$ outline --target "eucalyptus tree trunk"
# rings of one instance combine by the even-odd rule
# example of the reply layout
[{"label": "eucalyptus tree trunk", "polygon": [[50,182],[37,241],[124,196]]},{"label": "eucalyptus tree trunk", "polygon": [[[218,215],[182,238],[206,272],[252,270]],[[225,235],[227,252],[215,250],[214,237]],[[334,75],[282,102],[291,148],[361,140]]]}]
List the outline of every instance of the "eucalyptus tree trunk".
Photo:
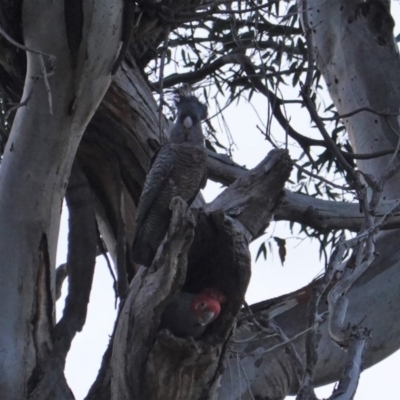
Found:
[{"label": "eucalyptus tree trunk", "polygon": [[[27,105],[18,108],[3,156],[0,172],[0,244],[1,258],[0,281],[0,372],[0,398],[21,399],[35,393],[47,368],[47,360],[53,348],[55,258],[62,203],[76,150],[85,129],[108,87],[111,81],[111,69],[119,49],[122,14],[122,1],[107,1],[85,1],[78,9],[73,21],[66,15],[63,3],[49,1],[23,2],[19,11],[22,18],[18,21],[7,21],[21,23],[23,41],[26,52],[26,72],[21,101],[26,101]],[[61,374],[58,393],[59,398],[67,391]],[[73,26],[66,26],[66,22],[71,22]]]},{"label": "eucalyptus tree trunk", "polygon": [[[381,150],[394,149],[398,146],[400,129],[398,115],[400,104],[400,62],[398,50],[393,37],[393,20],[388,11],[381,2],[335,1],[307,1],[308,27],[304,27],[311,32],[314,53],[317,66],[324,78],[339,115],[354,114],[343,119],[355,152],[368,154]],[[364,368],[377,363],[400,348],[400,325],[396,316],[400,301],[398,287],[400,276],[399,250],[398,246],[399,234],[397,230],[379,233],[376,245],[378,256],[371,266],[355,283],[348,294],[349,302],[345,323],[351,323],[365,319],[363,324],[371,329],[371,337],[365,353]],[[282,347],[275,348],[274,340],[261,339],[233,346],[239,360],[231,359],[229,372],[223,377],[220,398],[241,398],[264,398],[279,399],[290,393],[296,394],[299,386],[296,365],[291,356],[282,354]],[[289,339],[308,329],[306,323],[306,307],[315,283],[296,292],[269,302],[273,315],[279,310],[279,316],[274,319]],[[320,326],[321,337],[318,344],[318,361],[315,369],[314,382],[316,386],[339,380],[346,360],[346,353],[331,341],[327,328],[328,322],[323,322]],[[394,160],[389,156],[358,162],[359,169],[379,180],[384,173],[393,171],[383,189],[383,200],[399,199],[398,172],[398,155]],[[305,334],[293,342],[299,356],[305,361]],[[237,333],[240,339],[250,337],[251,333],[247,331]],[[258,318],[268,318],[269,314],[266,310]],[[373,111],[361,111],[367,107]],[[304,222],[308,213],[304,210]]]},{"label": "eucalyptus tree trunk", "polygon": [[[84,324],[95,256],[96,222],[115,264],[122,303],[114,332],[97,378],[86,398],[91,399],[249,399],[258,398],[281,399],[299,389],[306,350],[305,333],[309,328],[305,315],[315,282],[295,292],[252,307],[254,317],[239,314],[250,273],[248,243],[263,232],[275,214],[281,219],[317,224],[324,220],[325,227],[337,228],[345,212],[354,231],[363,224],[357,209],[304,197],[282,191],[292,166],[285,150],[275,150],[250,172],[215,154],[209,153],[209,177],[231,186],[202,211],[188,210],[176,198],[170,230],[151,269],[137,271],[129,258],[135,209],[151,158],[168,132],[165,119],[160,121],[156,102],[142,69],[157,55],[156,49],[178,22],[162,21],[152,9],[136,14],[128,1],[118,1],[18,2],[1,0],[0,7],[2,29],[27,48],[23,52],[4,39],[0,44],[0,82],[5,100],[22,103],[14,116],[0,170],[0,399],[65,399],[74,398],[63,375],[64,362],[74,335]],[[399,58],[394,43],[390,15],[376,3],[307,1],[308,20],[317,64],[325,79],[340,115],[365,107],[389,114],[398,113],[400,103]],[[377,242],[378,258],[349,291],[348,322],[364,319],[373,334],[365,355],[365,366],[374,365],[400,347],[400,322],[396,316],[400,301],[397,229],[380,235]],[[213,279],[231,295],[225,311],[203,339],[194,343],[157,330],[160,316],[167,303],[190,275],[195,264],[220,266]],[[362,111],[344,119],[355,150],[366,153],[398,146],[398,117]],[[55,284],[55,254],[61,207],[68,183],[67,200],[71,215],[68,261],[69,292],[63,317],[57,325],[54,320]],[[340,379],[347,354],[331,341],[325,322],[321,323],[318,360],[314,373],[315,386]],[[359,168],[379,179],[391,157],[360,162]],[[399,198],[395,173],[383,188],[385,201]],[[128,50],[111,84],[111,74],[119,53]],[[182,0],[169,5],[173,13],[189,2]],[[315,219],[308,221],[304,202],[313,208]],[[135,20],[132,39],[129,27],[134,14]],[[270,325],[273,316],[277,326]]]}]

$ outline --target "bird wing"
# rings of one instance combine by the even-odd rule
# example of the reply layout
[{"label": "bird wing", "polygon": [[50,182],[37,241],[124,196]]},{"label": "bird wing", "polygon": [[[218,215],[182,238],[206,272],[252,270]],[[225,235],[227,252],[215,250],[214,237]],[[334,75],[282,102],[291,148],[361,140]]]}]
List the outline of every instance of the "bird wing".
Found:
[{"label": "bird wing", "polygon": [[207,170],[206,168],[205,170],[200,183],[196,191],[194,191],[193,196],[191,196],[187,202],[188,205],[190,206],[193,202],[201,189],[205,189],[204,188],[206,185],[208,177]]},{"label": "bird wing", "polygon": [[155,156],[154,156],[152,165],[145,182],[139,201],[136,213],[136,225],[134,238],[134,242],[139,234],[147,215],[158,195],[165,181],[166,181],[172,170],[174,165],[174,153],[170,144],[163,145]]}]

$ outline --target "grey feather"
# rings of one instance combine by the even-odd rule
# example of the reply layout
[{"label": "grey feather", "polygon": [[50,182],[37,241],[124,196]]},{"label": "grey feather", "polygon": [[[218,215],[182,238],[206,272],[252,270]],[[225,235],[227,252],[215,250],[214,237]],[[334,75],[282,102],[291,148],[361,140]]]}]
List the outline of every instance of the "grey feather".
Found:
[{"label": "grey feather", "polygon": [[155,254],[167,231],[171,216],[170,203],[174,197],[179,196],[189,204],[193,201],[199,191],[206,181],[206,166],[207,156],[205,150],[201,122],[207,115],[207,108],[194,96],[181,96],[177,104],[177,119],[170,133],[170,143],[164,145],[156,155],[144,185],[137,209],[136,218],[136,226],[132,250],[133,261],[141,265],[150,266],[154,258]]},{"label": "grey feather", "polygon": [[179,293],[171,302],[167,307],[162,316],[160,327],[160,329],[168,329],[176,336],[191,336],[194,338],[200,337],[204,332],[207,326],[200,325],[198,318],[191,312],[190,306],[195,294],[185,293]]}]

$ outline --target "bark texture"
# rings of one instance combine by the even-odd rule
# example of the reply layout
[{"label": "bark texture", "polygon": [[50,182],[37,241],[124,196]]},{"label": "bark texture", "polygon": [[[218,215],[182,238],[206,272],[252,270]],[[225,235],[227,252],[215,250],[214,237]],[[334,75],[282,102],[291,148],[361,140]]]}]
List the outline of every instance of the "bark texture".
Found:
[{"label": "bark texture", "polygon": [[[340,116],[366,106],[378,111],[398,112],[400,97],[398,78],[400,67],[398,52],[392,35],[393,22],[386,9],[378,2],[361,3],[354,1],[347,2],[323,1],[308,1],[307,6],[317,65],[326,80],[331,95]],[[371,330],[371,339],[368,343],[364,367],[368,367],[378,362],[398,349],[400,344],[396,337],[399,327],[395,321],[400,299],[397,288],[399,283],[398,240],[398,230],[379,234],[376,245],[379,256],[348,293],[349,303],[346,322],[363,320]],[[279,399],[290,393],[295,394],[299,388],[294,365],[289,356],[283,356],[281,350],[285,346],[277,347],[274,339],[265,339],[260,334],[260,339],[244,344],[239,344],[234,348],[240,356],[230,359],[230,374],[224,375],[220,393],[221,398],[264,398]],[[381,116],[365,112],[360,112],[344,120],[356,152],[369,153],[389,147],[396,147],[398,140],[398,121],[396,116]],[[314,283],[305,288],[264,305],[264,320],[269,318],[268,309],[272,308],[272,315],[278,315],[275,320],[289,338],[293,338],[306,330],[305,319],[307,305]],[[315,372],[314,384],[321,385],[338,379],[346,359],[346,354],[331,342],[327,329],[327,323],[323,323],[320,328],[321,339],[318,348],[318,362]],[[359,161],[359,167],[365,172],[379,178],[387,168],[391,156],[367,161]],[[397,173],[384,187],[384,200],[394,199],[398,197]],[[305,360],[305,333],[293,342],[300,357]],[[249,337],[248,328],[237,338]],[[253,334],[259,331],[256,327],[252,327]],[[391,166],[399,162],[397,156]],[[262,321],[262,312],[257,318]]]},{"label": "bark texture", "polygon": [[[21,107],[17,110],[2,161],[0,176],[1,199],[0,204],[2,267],[0,271],[0,347],[1,351],[0,372],[0,398],[21,399],[33,393],[41,378],[36,372],[53,348],[54,306],[54,266],[61,207],[72,163],[80,140],[87,125],[98,106],[111,80],[111,67],[116,57],[120,40],[121,1],[85,2],[82,11],[85,17],[80,26],[81,35],[79,47],[75,41],[75,50],[71,52],[67,29],[61,29],[65,26],[64,3],[45,1],[34,2],[24,2],[18,10],[21,19],[13,23],[21,24],[24,43],[28,48],[24,89],[22,93],[14,86],[10,85],[17,95],[14,100],[29,98],[28,107]],[[23,83],[23,76],[17,74],[17,80]],[[3,75],[3,86],[9,86]],[[18,68],[11,71],[18,74]]]},{"label": "bark texture", "polygon": [[[54,263],[61,206],[75,155],[91,189],[96,212],[97,223],[116,266],[120,283],[134,268],[124,249],[131,248],[136,207],[152,156],[166,135],[168,122],[158,119],[157,105],[143,69],[156,55],[158,46],[184,15],[178,13],[188,2],[181,0],[168,5],[169,19],[160,17],[166,2],[152,3],[134,12],[135,23],[131,42],[122,35],[122,1],[76,1],[59,3],[45,0],[37,2],[0,1],[0,20],[3,28],[16,40],[44,55],[27,51],[27,63],[23,53],[5,40],[0,40],[0,82],[4,98],[15,103],[28,100],[28,107],[22,106],[15,113],[0,171],[0,250],[2,265],[0,272],[0,398],[73,398],[62,373],[66,350],[85,319],[89,282],[81,288],[71,273],[71,295],[78,293],[80,308],[75,313],[72,298],[64,317],[69,322],[60,338],[61,325],[54,325],[55,268]],[[231,161],[210,151],[208,161],[210,178],[231,186],[202,211],[187,210],[177,199],[170,230],[151,270],[139,270],[130,285],[98,376],[87,398],[100,400],[177,398],[206,399],[281,399],[299,389],[299,375],[291,347],[283,340],[269,335],[271,317],[291,341],[300,360],[305,358],[306,309],[316,282],[295,292],[252,307],[254,318],[239,314],[250,273],[247,243],[262,233],[273,217],[330,229],[341,227],[357,230],[362,222],[356,206],[313,200],[288,192],[283,197],[283,188],[292,166],[286,151],[275,150],[251,172],[234,165]],[[307,1],[317,66],[323,74],[340,115],[364,106],[396,113],[400,105],[400,64],[392,33],[390,16],[374,2],[338,1]],[[348,321],[363,320],[373,333],[366,352],[366,367],[373,365],[400,348],[398,231],[381,233],[375,245],[380,256],[349,291]],[[214,284],[228,294],[228,304],[200,341],[192,342],[157,330],[160,316],[168,301],[180,290],[193,290]],[[397,117],[360,112],[344,120],[356,152],[365,153],[397,147],[399,124]],[[322,322],[314,384],[319,385],[339,379],[347,355],[330,340],[326,324]],[[358,163],[362,170],[379,178],[388,165],[389,156]],[[395,173],[384,189],[383,213],[400,196]],[[128,43],[128,51],[104,98],[121,42]],[[83,269],[91,276],[92,249]],[[86,225],[85,234],[93,231],[93,220]],[[391,227],[398,227],[398,216],[394,217]]]}]

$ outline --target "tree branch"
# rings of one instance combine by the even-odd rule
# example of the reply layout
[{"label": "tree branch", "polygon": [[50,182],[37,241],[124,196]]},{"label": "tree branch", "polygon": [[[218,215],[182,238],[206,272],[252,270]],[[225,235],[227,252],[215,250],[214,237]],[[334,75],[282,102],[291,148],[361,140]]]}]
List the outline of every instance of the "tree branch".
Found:
[{"label": "tree branch", "polygon": [[289,177],[292,167],[292,163],[286,150],[272,150],[267,156],[259,165],[236,180],[211,203],[205,207],[208,212],[219,210],[223,210],[227,215],[231,216],[241,223],[247,230],[246,236],[250,241],[262,234],[269,223],[274,212],[281,199],[281,194],[284,184]]},{"label": "tree branch", "polygon": [[74,163],[66,196],[69,209],[69,245],[67,263],[67,267],[69,283],[69,289],[65,304],[63,316],[55,327],[53,337],[54,341],[52,350],[40,366],[36,368],[39,380],[36,384],[34,390],[31,394],[30,399],[48,399],[61,398],[70,399],[74,398],[67,384],[63,373],[66,359],[71,343],[77,332],[81,331],[85,322],[93,278],[96,254],[97,235],[94,206],[91,191],[87,181],[77,164]]},{"label": "tree branch", "polygon": [[69,341],[68,348],[76,332],[81,331],[85,322],[92,284],[97,250],[97,233],[95,213],[92,195],[88,182],[76,162],[73,167],[66,195],[66,199],[69,210],[69,248],[67,260],[67,267],[69,283],[69,291],[66,299],[64,312],[62,317],[56,327],[55,336],[60,340],[65,340]]},{"label": "tree branch", "polygon": [[[364,218],[357,203],[337,202],[319,199],[303,194],[295,193],[284,188],[284,196],[279,206],[275,212],[274,220],[279,221],[285,220],[300,223],[318,230],[345,229],[353,231],[358,231],[364,222]],[[208,151],[208,177],[214,181],[227,185],[231,184],[237,179],[243,176],[247,170],[235,163],[227,156]],[[381,218],[389,212],[399,203],[400,200],[382,201],[376,211],[376,217]],[[382,229],[392,229],[400,227],[400,212],[395,212],[382,227]]]}]

